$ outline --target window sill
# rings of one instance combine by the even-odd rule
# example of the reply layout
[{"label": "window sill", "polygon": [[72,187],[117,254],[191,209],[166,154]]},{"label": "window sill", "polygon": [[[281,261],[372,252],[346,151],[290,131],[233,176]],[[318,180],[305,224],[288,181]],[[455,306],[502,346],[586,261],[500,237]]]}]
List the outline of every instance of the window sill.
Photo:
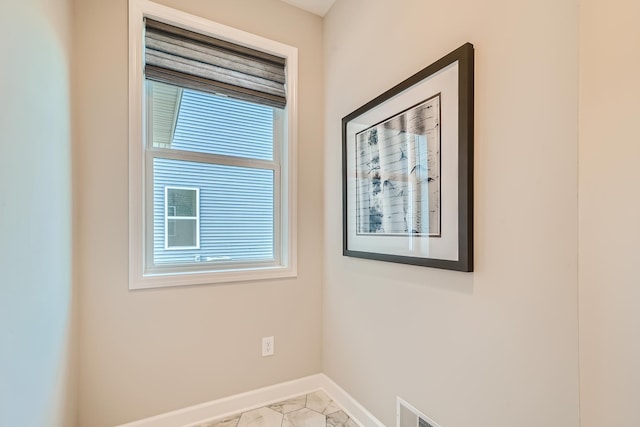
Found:
[{"label": "window sill", "polygon": [[193,272],[183,273],[145,274],[130,277],[129,286],[130,290],[170,287],[213,284],[248,281],[264,280],[297,277],[297,269],[290,267],[277,266],[257,269],[240,269],[220,271]]}]

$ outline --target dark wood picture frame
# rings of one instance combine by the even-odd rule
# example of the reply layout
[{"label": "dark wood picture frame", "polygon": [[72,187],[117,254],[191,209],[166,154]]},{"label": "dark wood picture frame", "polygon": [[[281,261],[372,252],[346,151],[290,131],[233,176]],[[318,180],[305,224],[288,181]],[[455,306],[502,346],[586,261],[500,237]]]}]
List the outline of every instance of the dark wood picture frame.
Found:
[{"label": "dark wood picture frame", "polygon": [[[343,255],[353,257],[467,272],[473,271],[473,147],[474,125],[474,49],[472,44],[467,43],[342,118],[343,240]],[[429,136],[429,150],[437,150],[430,155],[422,154],[424,159],[429,158],[428,167],[426,160],[422,179],[421,202],[430,209],[427,215],[408,201],[408,192],[397,190],[402,200],[387,210],[395,209],[394,216],[398,213],[398,206],[405,206],[399,217],[403,220],[396,233],[387,232],[400,222],[387,220],[387,230],[384,225],[384,209],[378,209],[375,216],[371,213],[376,208],[372,200],[382,189],[395,188],[392,181],[371,177],[371,163],[378,170],[382,170],[379,151],[375,157],[358,157],[367,150],[367,144],[377,146],[379,133],[386,152],[394,137],[385,138],[386,134],[402,135],[408,142],[408,135],[413,135],[413,146],[417,146],[420,137],[424,138],[423,151],[427,152],[427,125],[421,123],[432,123]],[[408,175],[419,166],[413,159],[413,169],[400,178],[393,174],[396,183],[408,186]],[[415,242],[419,247],[436,248],[418,251],[406,250],[406,242]],[[450,195],[440,189],[442,176],[449,180]],[[449,87],[450,96],[444,96],[440,105],[440,84]],[[440,162],[441,148],[449,156],[447,162]],[[451,195],[457,192],[457,203],[451,203]],[[443,246],[442,256],[437,253],[438,244]],[[426,113],[432,106],[435,113],[427,117]],[[406,205],[418,212],[408,214]],[[408,126],[413,126],[419,131],[408,132]],[[446,217],[440,230],[440,215]],[[437,179],[437,187],[426,186]],[[450,72],[445,84],[442,76]],[[437,102],[427,105],[437,95]],[[411,227],[409,221],[422,225]],[[359,204],[358,196],[367,202]],[[417,191],[411,187],[414,199]],[[441,199],[449,203],[444,208]],[[429,234],[432,227],[438,231]],[[392,242],[389,250],[384,246]],[[416,220],[418,216],[427,219]],[[452,156],[457,152],[457,160]]]}]

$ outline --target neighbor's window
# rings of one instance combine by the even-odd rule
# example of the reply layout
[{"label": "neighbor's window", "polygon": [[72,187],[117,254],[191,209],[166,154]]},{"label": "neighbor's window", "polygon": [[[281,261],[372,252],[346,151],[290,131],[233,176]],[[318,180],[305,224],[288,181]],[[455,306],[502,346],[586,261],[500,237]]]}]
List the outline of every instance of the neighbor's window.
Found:
[{"label": "neighbor's window", "polygon": [[167,186],[165,189],[165,223],[164,230],[158,230],[165,235],[165,250],[177,250],[198,249],[200,240],[199,213],[199,188],[191,188],[171,187]]},{"label": "neighbor's window", "polygon": [[[139,232],[132,226],[132,250],[139,250],[140,265],[133,262],[132,287],[164,286],[295,275],[294,242],[291,157],[292,149],[288,126],[292,117],[289,111],[291,60],[295,63],[295,49],[281,56],[234,42],[146,17],[143,21],[143,76],[138,76],[142,93],[140,139],[136,141],[132,132],[132,158],[139,157],[140,163],[132,166],[133,183],[138,183],[142,201],[133,201],[132,224],[143,223]],[[141,241],[136,246],[135,237],[140,235]],[[132,194],[137,194],[136,187],[132,184]],[[185,15],[176,11],[176,17]]]}]

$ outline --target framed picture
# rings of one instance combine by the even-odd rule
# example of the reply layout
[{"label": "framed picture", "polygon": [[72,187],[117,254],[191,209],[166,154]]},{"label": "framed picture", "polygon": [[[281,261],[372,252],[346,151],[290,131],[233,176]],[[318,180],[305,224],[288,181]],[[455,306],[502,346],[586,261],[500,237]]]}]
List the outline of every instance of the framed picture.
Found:
[{"label": "framed picture", "polygon": [[469,272],[473,270],[473,121],[474,55],[473,46],[467,43],[364,105],[342,119],[343,171],[343,255],[348,256]]}]

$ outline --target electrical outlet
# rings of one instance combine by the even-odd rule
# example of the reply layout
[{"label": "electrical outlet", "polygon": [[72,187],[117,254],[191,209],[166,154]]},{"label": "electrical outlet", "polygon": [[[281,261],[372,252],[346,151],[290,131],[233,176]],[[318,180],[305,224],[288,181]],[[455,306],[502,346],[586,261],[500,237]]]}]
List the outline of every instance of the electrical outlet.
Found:
[{"label": "electrical outlet", "polygon": [[275,337],[272,336],[268,337],[263,337],[262,340],[262,356],[272,356],[274,353],[274,338]]}]

